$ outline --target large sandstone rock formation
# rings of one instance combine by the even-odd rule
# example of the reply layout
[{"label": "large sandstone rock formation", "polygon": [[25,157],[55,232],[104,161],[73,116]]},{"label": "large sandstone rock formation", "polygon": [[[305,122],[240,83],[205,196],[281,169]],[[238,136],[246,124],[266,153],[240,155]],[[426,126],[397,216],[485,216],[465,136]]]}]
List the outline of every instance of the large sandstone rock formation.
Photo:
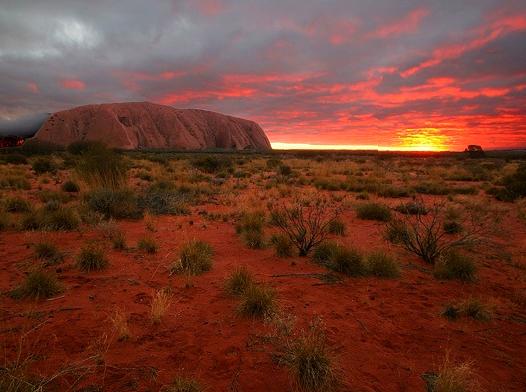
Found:
[{"label": "large sandstone rock formation", "polygon": [[52,114],[36,133],[36,139],[62,145],[67,145],[75,141],[88,140],[99,140],[111,147],[126,149],[155,148],[164,148],[188,150],[213,149],[213,148],[242,150],[246,149],[261,150],[271,149],[270,143],[261,127],[255,122],[204,110],[190,109],[177,109],[167,106],[144,102],[135,102],[131,103],[118,103],[82,106]]}]

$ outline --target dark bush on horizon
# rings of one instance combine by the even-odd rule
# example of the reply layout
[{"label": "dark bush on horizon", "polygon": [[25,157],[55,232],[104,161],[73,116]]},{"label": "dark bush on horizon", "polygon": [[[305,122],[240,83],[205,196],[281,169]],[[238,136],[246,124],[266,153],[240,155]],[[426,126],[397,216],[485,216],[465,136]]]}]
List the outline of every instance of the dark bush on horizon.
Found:
[{"label": "dark bush on horizon", "polygon": [[17,148],[17,151],[24,155],[28,156],[43,155],[49,155],[54,153],[58,151],[62,151],[63,148],[55,144],[34,139],[30,139],[25,141],[23,145]]},{"label": "dark bush on horizon", "polygon": [[4,162],[10,164],[19,165],[28,163],[27,158],[23,155],[19,153],[15,153],[13,154],[9,154],[4,156],[3,159]]},{"label": "dark bush on horizon", "polygon": [[215,156],[204,156],[192,160],[191,163],[194,167],[204,172],[212,174],[224,171],[233,172],[234,169],[232,160],[230,157],[222,156],[221,157]]},{"label": "dark bush on horizon", "polygon": [[68,145],[67,150],[70,154],[75,155],[81,155],[85,153],[104,150],[107,148],[102,142],[96,141],[91,141],[85,140],[87,141],[77,141],[72,143]]}]

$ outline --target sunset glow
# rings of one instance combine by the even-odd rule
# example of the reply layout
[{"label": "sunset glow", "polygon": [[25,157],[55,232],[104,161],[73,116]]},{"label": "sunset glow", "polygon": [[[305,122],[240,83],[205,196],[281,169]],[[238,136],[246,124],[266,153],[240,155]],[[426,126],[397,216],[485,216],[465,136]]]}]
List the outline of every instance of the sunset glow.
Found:
[{"label": "sunset glow", "polygon": [[479,144],[486,148],[526,148],[526,2],[488,0],[483,2],[385,1],[331,0],[327,2],[273,1],[236,2],[232,0],[160,1],[154,8],[140,3],[127,7],[117,4],[105,7],[102,19],[94,5],[63,4],[59,0],[30,5],[12,2],[0,9],[3,39],[0,43],[0,118],[13,118],[35,112],[49,112],[89,103],[134,101],[149,101],[181,108],[200,108],[254,120],[262,126],[274,146],[306,146],[314,148],[362,148],[438,151],[445,150],[462,150],[469,144]]}]

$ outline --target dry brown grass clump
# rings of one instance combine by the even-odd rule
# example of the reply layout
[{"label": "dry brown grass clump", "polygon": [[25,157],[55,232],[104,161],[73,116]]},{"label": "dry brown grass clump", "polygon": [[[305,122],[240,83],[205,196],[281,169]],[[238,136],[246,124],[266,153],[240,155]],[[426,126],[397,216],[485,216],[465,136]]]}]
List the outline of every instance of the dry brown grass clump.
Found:
[{"label": "dry brown grass clump", "polygon": [[254,282],[254,278],[252,274],[248,270],[245,266],[240,266],[233,271],[227,279],[225,283],[225,289],[229,294],[234,295],[242,295]]},{"label": "dry brown grass clump", "polygon": [[179,376],[174,380],[172,384],[162,389],[163,392],[203,392],[205,389],[199,382],[192,378],[185,377]]},{"label": "dry brown grass clump", "polygon": [[433,374],[426,374],[424,378],[425,378],[428,384],[428,391],[435,392],[481,392],[481,387],[476,374],[473,368],[473,364],[469,362],[456,363],[452,362],[448,353],[446,356],[444,361],[437,373]]},{"label": "dry brown grass clump", "polygon": [[325,334],[318,323],[312,323],[307,330],[302,332],[298,338],[288,342],[283,360],[293,374],[294,378],[293,384],[298,390],[307,392],[324,391],[330,392],[338,389],[340,383],[337,371],[335,370],[333,357],[328,347]]},{"label": "dry brown grass clump", "polygon": [[271,318],[274,314],[277,308],[276,301],[276,292],[272,287],[256,284],[250,284],[241,295],[241,303],[239,307],[239,311],[242,315],[255,318]]},{"label": "dry brown grass clump", "polygon": [[13,298],[24,298],[43,299],[52,297],[63,291],[63,287],[58,280],[55,275],[50,274],[43,270],[37,270],[28,274],[24,282],[17,288],[10,293]]},{"label": "dry brown grass clump", "polygon": [[493,318],[494,310],[494,306],[491,304],[485,302],[478,298],[473,297],[469,297],[469,298],[457,305],[451,304],[447,305],[442,314],[445,317],[451,320],[455,320],[461,317],[468,317],[478,321],[489,321]]},{"label": "dry brown grass clump", "polygon": [[166,290],[160,290],[155,293],[152,300],[150,312],[152,322],[155,324],[160,324],[164,316],[168,310],[171,304],[172,300],[172,295]]},{"label": "dry brown grass clump", "polygon": [[82,271],[87,272],[96,271],[104,269],[109,265],[109,263],[104,253],[103,249],[96,246],[92,244],[88,244],[88,245],[82,248],[81,251],[77,257],[77,265]]},{"label": "dry brown grass clump", "polygon": [[128,324],[128,317],[126,313],[121,309],[116,309],[111,316],[110,319],[116,334],[118,340],[121,341],[127,340],[131,337],[131,333]]},{"label": "dry brown grass clump", "polygon": [[159,247],[155,240],[151,237],[144,237],[139,240],[137,245],[138,249],[139,249],[149,254],[153,254],[157,252]]},{"label": "dry brown grass clump", "polygon": [[188,275],[198,275],[210,270],[213,262],[212,258],[213,252],[212,247],[206,242],[198,240],[193,240],[184,245],[181,251],[179,260],[172,265],[171,269],[171,273],[184,273]]}]

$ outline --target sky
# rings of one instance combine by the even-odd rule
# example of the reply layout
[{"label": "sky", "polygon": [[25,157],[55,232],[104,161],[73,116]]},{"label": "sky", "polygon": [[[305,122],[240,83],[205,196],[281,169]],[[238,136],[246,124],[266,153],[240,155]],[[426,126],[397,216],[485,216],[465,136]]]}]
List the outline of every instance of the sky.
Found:
[{"label": "sky", "polygon": [[262,126],[274,147],[363,148],[414,150],[460,150],[469,144],[478,144],[486,148],[526,148],[526,1],[497,0],[151,0],[106,1],[102,0],[0,0],[0,119],[14,119],[33,113],[52,112],[84,104],[108,102],[149,101],[181,108],[200,108],[252,119]]}]

